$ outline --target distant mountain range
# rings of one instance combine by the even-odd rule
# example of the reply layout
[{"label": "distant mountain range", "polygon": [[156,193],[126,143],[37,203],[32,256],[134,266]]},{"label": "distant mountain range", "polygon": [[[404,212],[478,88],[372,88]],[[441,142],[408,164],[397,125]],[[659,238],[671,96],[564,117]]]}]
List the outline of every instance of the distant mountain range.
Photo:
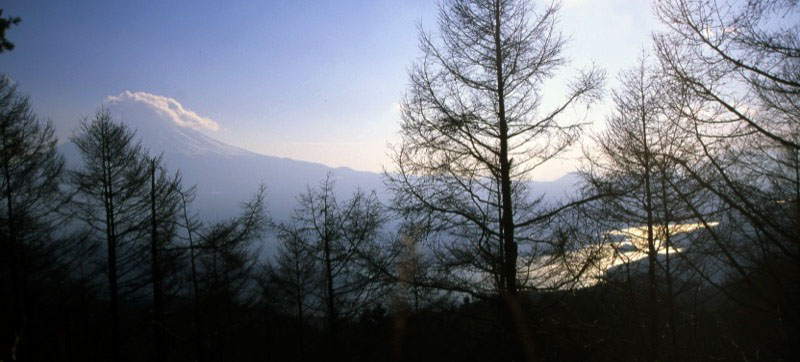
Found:
[{"label": "distant mountain range", "polygon": [[[185,185],[197,185],[197,195],[193,208],[199,211],[202,218],[209,220],[229,217],[235,215],[241,202],[248,200],[262,182],[267,186],[268,211],[276,221],[289,220],[296,205],[296,197],[308,187],[315,187],[321,183],[329,172],[333,175],[339,197],[345,198],[357,189],[368,191],[375,190],[382,202],[388,201],[392,197],[385,191],[380,173],[358,171],[343,167],[333,168],[321,164],[263,155],[221,142],[191,128],[173,121],[163,113],[145,104],[128,100],[122,100],[106,105],[115,121],[124,123],[137,131],[137,136],[145,147],[153,154],[163,153],[168,168],[173,171],[180,170]],[[535,189],[548,195],[560,197],[571,192],[578,178],[574,175],[569,174],[553,182],[535,182]],[[80,167],[81,158],[76,147],[70,142],[60,146],[70,168]]]}]

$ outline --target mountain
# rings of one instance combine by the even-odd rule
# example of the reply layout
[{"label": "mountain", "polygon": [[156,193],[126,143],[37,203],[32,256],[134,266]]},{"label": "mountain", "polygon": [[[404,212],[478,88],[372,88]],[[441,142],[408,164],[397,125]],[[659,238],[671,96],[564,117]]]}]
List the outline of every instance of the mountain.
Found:
[{"label": "mountain", "polygon": [[[321,164],[259,154],[218,141],[190,127],[175,122],[173,118],[147,103],[126,99],[105,104],[115,121],[124,123],[136,131],[137,136],[145,147],[153,154],[163,154],[167,167],[172,171],[180,170],[185,185],[197,185],[197,193],[194,208],[199,211],[202,218],[208,220],[231,217],[238,212],[240,203],[249,199],[261,183],[266,184],[268,209],[275,220],[287,220],[296,204],[296,196],[305,191],[307,186],[316,187],[330,171],[334,176],[338,193],[344,197],[359,188],[366,190],[381,188],[380,174],[356,171],[348,168],[332,168]],[[74,144],[68,142],[60,147],[70,168],[81,167],[81,158]]]},{"label": "mountain", "polygon": [[[333,168],[321,164],[263,155],[221,142],[198,131],[193,128],[212,128],[216,124],[185,109],[173,99],[142,93],[125,92],[119,96],[107,99],[106,105],[115,121],[124,123],[135,130],[143,145],[153,154],[163,153],[168,168],[173,171],[180,170],[185,185],[197,185],[197,193],[194,208],[199,211],[202,218],[209,220],[230,217],[236,214],[240,203],[248,200],[261,183],[266,184],[268,209],[272,217],[277,221],[289,220],[296,205],[296,197],[308,187],[315,187],[321,183],[329,172],[334,176],[338,197],[345,198],[359,188],[366,191],[375,190],[382,201],[389,201],[391,196],[385,191],[380,173],[356,171],[345,167]],[[534,189],[556,197],[570,193],[577,178],[573,174],[551,182],[534,182]],[[60,146],[70,168],[80,167],[81,158],[76,147],[70,142]]]}]

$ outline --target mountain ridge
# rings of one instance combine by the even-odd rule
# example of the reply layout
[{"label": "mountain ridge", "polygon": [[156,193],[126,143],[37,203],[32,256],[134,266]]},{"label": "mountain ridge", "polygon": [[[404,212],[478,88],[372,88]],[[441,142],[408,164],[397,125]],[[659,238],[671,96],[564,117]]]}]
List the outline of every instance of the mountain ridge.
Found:
[{"label": "mountain ridge", "polygon": [[[275,221],[289,221],[297,204],[296,197],[310,188],[317,187],[330,173],[336,184],[336,196],[343,199],[359,189],[366,191],[375,191],[382,202],[388,202],[391,196],[383,184],[383,173],[355,170],[348,167],[332,167],[319,163],[261,154],[222,142],[185,125],[180,125],[145,104],[134,102],[112,102],[108,107],[114,121],[124,123],[136,132],[136,137],[151,154],[162,154],[167,167],[171,172],[180,171],[185,186],[197,185],[197,194],[193,207],[204,220],[224,219],[236,215],[240,203],[248,200],[262,183],[267,187],[267,209]],[[534,181],[538,193],[559,196],[572,187],[575,179],[573,175],[567,174],[554,181],[540,182]],[[70,168],[80,168],[81,158],[75,145],[68,142],[59,146]]]}]

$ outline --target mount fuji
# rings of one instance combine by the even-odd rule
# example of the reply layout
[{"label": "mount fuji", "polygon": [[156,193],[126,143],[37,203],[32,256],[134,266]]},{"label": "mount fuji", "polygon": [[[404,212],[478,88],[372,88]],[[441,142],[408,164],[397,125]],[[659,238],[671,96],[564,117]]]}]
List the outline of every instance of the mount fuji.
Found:
[{"label": "mount fuji", "polygon": [[[267,187],[267,209],[275,221],[286,221],[291,217],[297,204],[296,197],[310,187],[315,188],[323,181],[328,173],[332,175],[335,182],[337,196],[344,199],[358,189],[369,192],[375,190],[381,202],[389,201],[391,196],[385,189],[380,173],[357,171],[346,167],[334,168],[322,164],[264,155],[221,142],[198,131],[204,129],[213,130],[218,128],[216,122],[200,116],[184,107],[174,99],[142,92],[125,92],[117,96],[108,97],[104,105],[109,110],[114,121],[124,123],[136,132],[136,136],[152,155],[162,154],[170,172],[181,171],[184,186],[197,185],[197,194],[193,207],[205,221],[230,217],[238,213],[240,203],[248,200],[262,183]],[[576,181],[575,175],[569,174],[553,182],[534,182],[536,190],[551,197],[560,197],[572,190]],[[60,147],[70,168],[81,168],[81,158],[76,146],[70,141]]]},{"label": "mount fuji", "polygon": [[[267,187],[267,209],[275,221],[284,221],[290,218],[296,205],[296,197],[310,187],[317,187],[330,172],[336,183],[336,193],[342,197],[346,197],[359,188],[366,191],[383,189],[380,174],[357,171],[347,168],[333,168],[321,164],[264,155],[221,142],[198,131],[203,118],[185,109],[174,99],[142,93],[125,92],[119,96],[107,98],[104,107],[109,110],[114,121],[123,123],[136,131],[136,136],[152,155],[163,154],[166,165],[170,172],[180,171],[185,186],[197,185],[197,193],[193,208],[197,210],[203,219],[212,220],[230,217],[238,213],[240,203],[248,200],[262,183]],[[71,141],[60,146],[69,168],[81,168],[81,157],[77,148]],[[155,100],[143,97],[155,97]]]}]

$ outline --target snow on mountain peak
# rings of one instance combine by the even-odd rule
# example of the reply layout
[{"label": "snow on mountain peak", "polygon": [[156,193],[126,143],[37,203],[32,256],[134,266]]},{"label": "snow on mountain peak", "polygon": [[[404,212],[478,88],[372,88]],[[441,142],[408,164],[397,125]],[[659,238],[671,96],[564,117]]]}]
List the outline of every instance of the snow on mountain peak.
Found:
[{"label": "snow on mountain peak", "polygon": [[215,121],[199,115],[193,111],[184,107],[176,99],[143,92],[134,92],[126,91],[117,96],[110,96],[106,98],[106,105],[115,121],[124,123],[136,131],[138,137],[144,145],[156,153],[179,154],[190,156],[216,155],[231,156],[252,154],[252,152],[223,143],[198,131],[215,131],[219,129],[219,125]]},{"label": "snow on mountain peak", "polygon": [[219,127],[218,123],[206,117],[202,117],[193,111],[181,106],[183,105],[173,98],[153,94],[145,92],[131,92],[127,90],[117,96],[108,96],[105,101],[110,105],[122,103],[140,103],[157,112],[164,117],[170,120],[181,127],[186,127],[197,130],[206,130],[217,131]]}]

